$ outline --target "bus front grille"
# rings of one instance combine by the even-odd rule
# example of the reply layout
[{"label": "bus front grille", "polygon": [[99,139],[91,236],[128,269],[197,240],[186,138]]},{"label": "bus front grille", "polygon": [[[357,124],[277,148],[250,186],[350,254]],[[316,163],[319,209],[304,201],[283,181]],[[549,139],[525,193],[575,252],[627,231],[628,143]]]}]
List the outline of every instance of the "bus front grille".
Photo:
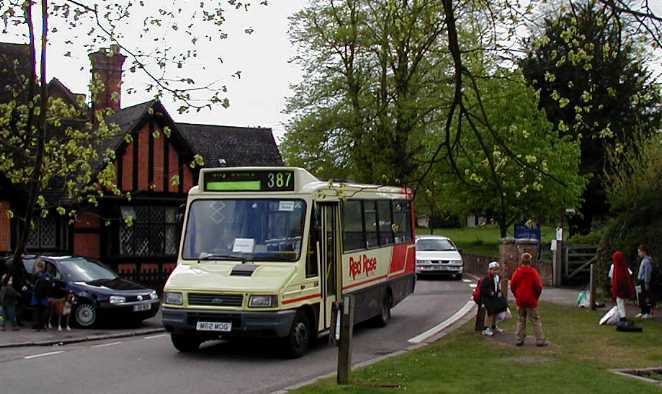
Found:
[{"label": "bus front grille", "polygon": [[212,294],[192,293],[188,293],[188,301],[189,305],[215,306],[234,307],[238,307],[242,306],[243,300],[243,295],[219,294]]}]

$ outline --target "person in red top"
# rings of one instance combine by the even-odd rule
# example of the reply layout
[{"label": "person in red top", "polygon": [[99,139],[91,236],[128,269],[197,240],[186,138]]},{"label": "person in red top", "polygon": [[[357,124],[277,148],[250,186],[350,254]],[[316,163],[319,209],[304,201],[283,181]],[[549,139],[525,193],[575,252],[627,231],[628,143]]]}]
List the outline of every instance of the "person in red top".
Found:
[{"label": "person in red top", "polygon": [[626,316],[625,300],[635,298],[635,290],[633,278],[626,262],[623,252],[619,251],[615,251],[612,256],[613,264],[610,271],[612,298],[617,304],[617,309],[620,320],[625,320]]},{"label": "person in red top", "polygon": [[516,346],[523,346],[526,335],[526,320],[530,320],[532,324],[537,346],[541,347],[547,344],[545,340],[542,328],[542,322],[538,313],[538,301],[543,289],[542,281],[538,272],[535,268],[531,267],[532,256],[528,253],[524,253],[521,257],[520,264],[511,279],[510,286],[512,293],[514,294],[516,303],[518,307],[519,317],[517,325],[516,333],[518,340]]}]

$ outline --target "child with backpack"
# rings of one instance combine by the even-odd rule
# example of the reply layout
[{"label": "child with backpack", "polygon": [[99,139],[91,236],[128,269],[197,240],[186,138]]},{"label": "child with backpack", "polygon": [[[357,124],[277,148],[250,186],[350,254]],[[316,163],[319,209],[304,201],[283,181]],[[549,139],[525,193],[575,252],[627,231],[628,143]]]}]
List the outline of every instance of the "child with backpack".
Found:
[{"label": "child with backpack", "polygon": [[496,317],[498,313],[503,312],[507,309],[507,303],[501,292],[500,267],[499,262],[493,261],[488,265],[488,275],[479,281],[478,285],[480,302],[485,308],[487,315],[486,327],[481,333],[486,336],[492,336],[503,331],[496,326]]}]

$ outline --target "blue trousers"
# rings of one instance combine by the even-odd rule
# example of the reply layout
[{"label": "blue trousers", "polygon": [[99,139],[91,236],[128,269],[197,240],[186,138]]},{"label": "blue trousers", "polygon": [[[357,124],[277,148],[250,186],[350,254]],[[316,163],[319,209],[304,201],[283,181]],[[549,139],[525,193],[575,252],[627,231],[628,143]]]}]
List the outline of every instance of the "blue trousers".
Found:
[{"label": "blue trousers", "polygon": [[18,326],[17,325],[16,314],[16,305],[3,305],[2,307],[4,320],[3,321],[3,327],[5,327],[7,323],[7,322],[11,322],[14,327]]}]

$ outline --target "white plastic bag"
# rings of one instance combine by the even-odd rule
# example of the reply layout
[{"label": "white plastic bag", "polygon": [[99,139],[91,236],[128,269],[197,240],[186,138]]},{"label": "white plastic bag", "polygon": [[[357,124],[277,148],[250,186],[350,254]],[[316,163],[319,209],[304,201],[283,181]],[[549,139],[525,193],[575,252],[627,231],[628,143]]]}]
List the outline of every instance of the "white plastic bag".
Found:
[{"label": "white plastic bag", "polygon": [[589,293],[588,291],[580,291],[578,295],[576,302],[577,306],[580,308],[589,308],[590,306]]},{"label": "white plastic bag", "polygon": [[615,306],[609,310],[600,320],[599,324],[602,325],[615,325],[617,324],[619,320],[618,316],[617,307]]},{"label": "white plastic bag", "polygon": [[506,310],[497,314],[496,316],[496,320],[499,321],[504,321],[512,319],[512,315],[509,308],[506,308]]}]

